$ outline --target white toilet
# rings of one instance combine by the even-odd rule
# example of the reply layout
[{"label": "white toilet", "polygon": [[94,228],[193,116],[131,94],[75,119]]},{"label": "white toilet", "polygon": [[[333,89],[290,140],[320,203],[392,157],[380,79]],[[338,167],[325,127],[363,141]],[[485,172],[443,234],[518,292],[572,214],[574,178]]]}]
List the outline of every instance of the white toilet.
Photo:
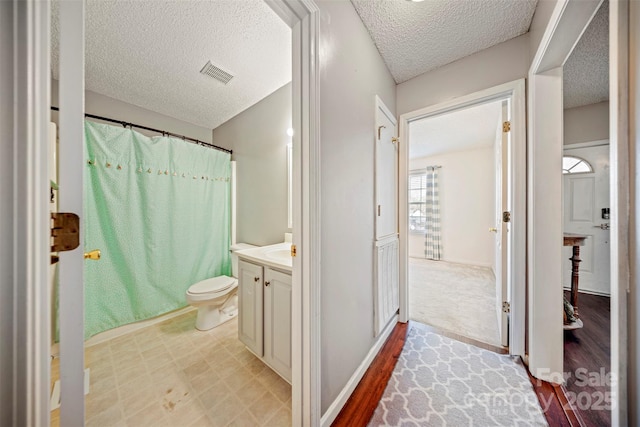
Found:
[{"label": "white toilet", "polygon": [[234,317],[237,315],[237,292],[238,282],[236,277],[238,273],[238,258],[235,252],[241,250],[256,247],[253,245],[240,243],[231,246],[232,272],[233,277],[224,276],[220,276],[203,280],[191,286],[186,293],[186,299],[189,304],[198,308],[198,312],[196,322],[196,329],[204,331],[209,330]]}]

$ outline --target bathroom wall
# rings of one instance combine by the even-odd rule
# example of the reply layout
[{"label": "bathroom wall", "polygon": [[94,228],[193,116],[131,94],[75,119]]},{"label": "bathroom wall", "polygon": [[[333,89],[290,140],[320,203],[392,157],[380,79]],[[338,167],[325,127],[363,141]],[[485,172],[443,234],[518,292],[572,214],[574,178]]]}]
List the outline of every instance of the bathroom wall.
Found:
[{"label": "bathroom wall", "polygon": [[572,108],[564,110],[564,145],[609,139],[609,102],[602,102],[594,104]]},{"label": "bathroom wall", "polygon": [[[186,136],[210,143],[212,139],[211,128],[208,128],[196,125],[161,114],[103,95],[87,90],[85,93],[85,109],[87,113],[130,122]],[[52,93],[51,102],[53,106],[58,106],[58,82],[52,79]],[[156,136],[158,133],[152,133],[138,129],[136,131],[147,135]],[[57,123],[58,116],[57,112],[52,111],[52,120]],[[218,143],[226,149],[227,147]]]},{"label": "bathroom wall", "polygon": [[285,131],[292,126],[292,91],[289,83],[212,131],[213,143],[231,148],[233,152],[232,159],[237,161],[237,241],[259,245],[266,245],[282,242],[284,233],[288,231],[287,224],[288,217],[287,206],[287,158],[286,145],[292,140]]},{"label": "bathroom wall", "polygon": [[[487,230],[495,225],[495,186],[494,147],[490,146],[469,150],[453,152],[410,160],[410,169],[421,169],[427,166],[440,165],[439,174],[441,230],[443,252],[443,261],[488,267],[494,266],[495,250],[495,235]],[[419,234],[410,234],[409,243],[409,256],[424,258],[424,233]]]},{"label": "bathroom wall", "polygon": [[323,414],[340,393],[374,344],[373,305],[374,180],[375,94],[379,95],[391,111],[395,111],[395,83],[369,35],[349,0],[319,0],[320,22],[321,160],[321,349],[321,410]]}]

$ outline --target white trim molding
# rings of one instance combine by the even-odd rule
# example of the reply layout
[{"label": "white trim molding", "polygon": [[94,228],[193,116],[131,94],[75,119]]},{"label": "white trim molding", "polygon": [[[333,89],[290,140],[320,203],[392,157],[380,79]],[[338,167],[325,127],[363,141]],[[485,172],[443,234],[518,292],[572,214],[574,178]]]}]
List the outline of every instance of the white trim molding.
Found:
[{"label": "white trim molding", "polygon": [[0,211],[1,260],[0,279],[2,294],[0,310],[2,314],[0,356],[1,382],[0,424],[19,426],[49,426],[49,385],[50,309],[48,304],[49,242],[49,210],[48,137],[50,93],[50,54],[49,41],[50,15],[49,2],[15,0],[0,2],[2,52],[3,62],[12,55],[1,67],[0,92],[2,96],[2,107],[0,155],[3,159],[2,182],[0,186],[3,207]]},{"label": "white trim molding", "polygon": [[409,154],[409,123],[420,119],[502,99],[510,99],[512,116],[513,148],[510,152],[509,162],[513,165],[509,195],[511,202],[511,230],[509,234],[511,250],[510,257],[511,268],[509,275],[511,302],[511,312],[509,332],[509,354],[525,356],[525,323],[526,289],[524,280],[526,264],[526,174],[526,129],[525,106],[525,80],[520,79],[442,103],[401,115],[399,122],[400,143],[399,162],[399,220],[400,242],[400,322],[408,322],[408,240],[409,232],[408,227],[407,198],[409,170],[408,166]]},{"label": "white trim molding", "polygon": [[[611,386],[612,398],[612,426],[639,425],[640,417],[637,404],[640,394],[640,377],[638,373],[638,332],[640,328],[638,314],[638,253],[638,189],[638,134],[640,95],[638,91],[640,79],[639,68],[638,45],[630,43],[640,35],[640,9],[636,1],[618,0],[609,3],[609,67],[610,100],[609,104],[610,124],[610,157],[611,255],[611,374],[615,381]],[[630,220],[636,225],[632,229]]]},{"label": "white trim molding", "polygon": [[320,243],[320,108],[319,35],[320,21],[319,10],[312,0],[264,0],[292,29],[293,90],[293,166],[293,235],[292,242],[297,248],[298,256],[293,259],[292,322],[292,419],[294,426],[316,426],[320,424],[320,363],[321,359],[320,312]]},{"label": "white trim molding", "polygon": [[528,156],[527,163],[528,175],[527,202],[528,250],[527,268],[528,278],[528,358],[530,371],[537,378],[560,384],[563,380],[562,288],[560,285],[562,274],[562,179],[561,168],[563,152],[563,102],[562,90],[563,65],[601,4],[601,0],[558,0],[537,51],[529,71],[528,88]]},{"label": "white trim molding", "polygon": [[350,378],[340,393],[333,402],[327,409],[321,419],[321,427],[329,427],[337,417],[349,398],[350,398],[354,391],[373,361],[378,354],[397,324],[399,315],[395,315],[389,322],[378,337],[376,342],[364,359]]}]

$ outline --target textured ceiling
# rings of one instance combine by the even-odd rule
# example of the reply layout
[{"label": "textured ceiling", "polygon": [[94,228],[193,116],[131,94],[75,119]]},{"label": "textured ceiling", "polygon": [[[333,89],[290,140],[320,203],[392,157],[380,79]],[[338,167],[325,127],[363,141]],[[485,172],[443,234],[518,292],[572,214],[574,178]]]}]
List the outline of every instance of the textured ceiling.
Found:
[{"label": "textured ceiling", "polygon": [[410,123],[410,130],[409,153],[410,159],[432,156],[449,152],[460,151],[493,146],[495,140],[497,127],[501,120],[501,100],[445,114],[416,121]]},{"label": "textured ceiling", "polygon": [[[88,0],[86,6],[86,89],[191,123],[210,128],[216,127],[291,81],[291,30],[262,0],[170,1],[144,1]],[[58,56],[59,32],[57,4],[54,2],[52,28],[52,69],[54,78],[58,79]],[[199,73],[208,60],[235,76],[227,85]]]},{"label": "textured ceiling", "polygon": [[351,0],[380,52],[396,82],[400,83],[426,72],[523,34],[529,30],[537,0],[431,0],[420,2],[412,2],[405,0]]},{"label": "textured ceiling", "polygon": [[570,108],[592,104],[608,100],[609,96],[609,3],[604,1],[565,64],[563,71],[564,77],[564,108]]}]

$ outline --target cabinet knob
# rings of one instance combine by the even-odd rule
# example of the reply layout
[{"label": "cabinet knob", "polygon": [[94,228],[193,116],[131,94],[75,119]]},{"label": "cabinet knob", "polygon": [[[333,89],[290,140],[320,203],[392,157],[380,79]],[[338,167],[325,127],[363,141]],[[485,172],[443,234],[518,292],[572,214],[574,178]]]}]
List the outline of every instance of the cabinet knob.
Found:
[{"label": "cabinet knob", "polygon": [[254,277],[254,281],[257,282],[261,279],[258,277]]},{"label": "cabinet knob", "polygon": [[265,286],[269,286],[270,285],[270,281],[265,281]]}]

